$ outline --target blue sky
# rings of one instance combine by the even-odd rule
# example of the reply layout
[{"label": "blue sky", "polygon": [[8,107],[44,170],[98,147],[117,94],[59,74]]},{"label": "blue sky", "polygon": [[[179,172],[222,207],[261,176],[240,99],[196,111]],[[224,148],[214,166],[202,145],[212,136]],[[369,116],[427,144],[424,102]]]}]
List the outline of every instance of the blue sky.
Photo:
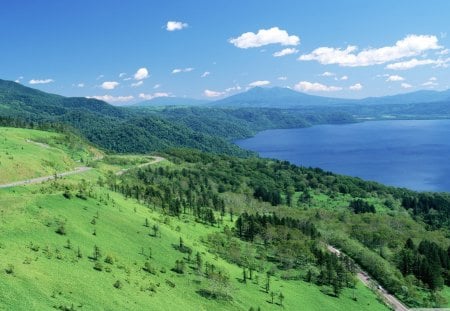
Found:
[{"label": "blue sky", "polygon": [[442,90],[450,87],[450,23],[448,18],[450,0],[421,1],[358,1],[354,0],[332,1],[245,1],[241,0],[213,1],[187,1],[51,0],[3,1],[0,13],[0,34],[2,41],[0,52],[0,78],[18,81],[25,85],[68,96],[85,96],[101,98],[115,104],[126,104],[158,96],[174,96],[210,99],[217,99],[243,91],[255,85],[289,87],[299,91],[322,96],[359,98],[428,89]]}]

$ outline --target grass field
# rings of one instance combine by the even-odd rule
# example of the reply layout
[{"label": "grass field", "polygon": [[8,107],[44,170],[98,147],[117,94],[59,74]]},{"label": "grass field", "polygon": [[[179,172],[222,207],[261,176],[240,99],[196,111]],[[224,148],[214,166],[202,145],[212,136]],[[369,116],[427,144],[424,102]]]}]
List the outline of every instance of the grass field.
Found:
[{"label": "grass field", "polygon": [[50,175],[56,172],[61,172],[70,170],[78,166],[83,166],[88,161],[100,155],[100,152],[72,136],[35,130],[0,127],[0,184],[4,183]]},{"label": "grass field", "polygon": [[[281,307],[276,299],[272,305],[270,297],[263,289],[265,273],[259,272],[259,284],[255,280],[241,283],[242,269],[210,253],[204,241],[207,235],[224,229],[198,223],[190,216],[184,215],[179,218],[165,216],[159,212],[98,185],[97,180],[107,170],[128,168],[135,157],[124,157],[124,161],[114,161],[110,163],[100,163],[96,169],[53,182],[0,190],[0,310],[95,310],[248,310],[252,307],[269,310],[389,310],[377,298],[375,294],[360,283],[353,289],[344,289],[339,298],[323,294],[319,286],[301,281],[286,281],[276,276],[272,279],[271,290],[277,293],[281,291],[285,297]],[[1,143],[8,147],[8,154],[14,159],[1,165],[28,165],[28,154],[32,154],[36,159],[18,180],[31,172],[44,174],[47,166],[38,166],[41,160],[49,156],[63,170],[65,164],[69,168],[76,163],[70,148],[47,148],[26,142],[26,138],[38,142],[46,141],[51,147],[56,134],[26,130],[1,129]],[[175,261],[187,256],[175,248],[181,238],[193,251],[201,253],[204,260],[228,271],[230,278],[229,291],[232,301],[207,299],[198,293],[212,285],[193,268],[194,262],[188,261],[184,275],[171,270],[175,265]],[[63,195],[66,189],[72,189],[75,195],[76,185],[84,180],[91,195],[85,199],[72,195],[67,198]],[[158,225],[160,235],[152,236],[152,225]],[[100,255],[97,260],[93,259],[95,246],[99,247]],[[152,268],[151,274],[143,269],[147,261]],[[154,165],[175,165],[166,161]],[[234,225],[227,219],[223,225]]]}]

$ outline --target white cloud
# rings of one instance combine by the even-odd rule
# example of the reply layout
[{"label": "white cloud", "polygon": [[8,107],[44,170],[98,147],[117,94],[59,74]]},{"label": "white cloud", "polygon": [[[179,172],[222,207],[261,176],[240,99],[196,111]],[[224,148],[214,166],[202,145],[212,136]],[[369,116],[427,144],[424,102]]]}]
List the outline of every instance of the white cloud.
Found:
[{"label": "white cloud", "polygon": [[166,25],[166,30],[168,31],[172,31],[181,30],[189,26],[188,25],[188,24],[183,22],[175,21],[168,21]]},{"label": "white cloud", "polygon": [[76,86],[79,88],[81,88],[85,87],[85,84],[83,83],[78,83]]},{"label": "white cloud", "polygon": [[102,74],[100,75],[96,78],[96,80],[100,80],[100,79],[104,78],[104,75]]},{"label": "white cloud", "polygon": [[349,89],[350,90],[355,91],[359,91],[363,88],[362,84],[358,83],[355,84],[350,86]]},{"label": "white cloud", "polygon": [[347,75],[343,75],[345,76],[340,77],[340,81],[341,80],[345,81],[348,80],[348,76]]},{"label": "white cloud", "polygon": [[29,82],[29,84],[46,84],[54,82],[54,80],[52,79],[31,79]]},{"label": "white cloud", "polygon": [[288,79],[286,76],[281,76],[277,78],[278,80],[285,81]]},{"label": "white cloud", "polygon": [[22,76],[19,77],[13,82],[20,83],[21,81],[22,80],[25,78]]},{"label": "white cloud", "polygon": [[142,80],[135,83],[133,83],[132,82],[131,87],[138,87],[142,85],[143,85],[144,82]]},{"label": "white cloud", "polygon": [[431,77],[430,76],[429,81],[437,81],[437,78],[435,77]]},{"label": "white cloud", "polygon": [[438,55],[448,55],[450,52],[450,50],[448,49],[444,49],[436,53]]},{"label": "white cloud", "polygon": [[201,78],[204,78],[210,75],[210,72],[209,71],[205,71],[201,76]]},{"label": "white cloud", "polygon": [[405,79],[402,77],[398,75],[391,75],[385,80],[388,82],[404,81]]},{"label": "white cloud", "polygon": [[403,39],[396,42],[395,45],[378,48],[370,48],[357,52],[358,48],[355,46],[350,45],[343,49],[339,48],[321,47],[316,49],[309,54],[300,55],[299,60],[306,61],[317,61],[322,64],[337,64],[341,66],[346,66],[351,67],[375,65],[393,61],[407,57],[410,57],[420,55],[424,52],[430,50],[441,49],[442,47],[438,45],[438,40],[436,36],[428,35],[408,35]]},{"label": "white cloud", "polygon": [[147,100],[150,100],[154,98],[163,97],[170,97],[170,94],[165,92],[156,92],[158,93],[150,94],[140,93],[139,96],[139,98]]},{"label": "white cloud", "polygon": [[264,80],[258,80],[260,81],[256,81],[249,83],[250,88],[251,87],[258,87],[268,85],[270,84],[270,81]]},{"label": "white cloud", "polygon": [[386,65],[386,69],[397,70],[407,70],[419,66],[427,65],[436,63],[436,61],[431,59],[427,59],[419,60],[415,58],[414,58],[407,61],[399,62]]},{"label": "white cloud", "polygon": [[123,72],[119,74],[119,78],[122,78],[126,76],[127,74]]},{"label": "white cloud", "polygon": [[106,101],[111,103],[118,102],[126,102],[134,99],[134,97],[130,95],[131,96],[117,96],[107,95],[103,95],[101,96],[87,96],[87,98],[92,98],[94,99]]},{"label": "white cloud", "polygon": [[259,47],[271,44],[279,44],[285,46],[295,46],[300,44],[300,37],[293,35],[289,35],[287,31],[279,29],[278,27],[273,27],[269,29],[260,29],[256,34],[252,32],[248,32],[244,33],[238,37],[229,39],[229,42],[239,48],[245,49],[250,48]]},{"label": "white cloud", "polygon": [[331,77],[336,75],[335,73],[326,71],[327,72],[325,72],[321,74],[320,75],[320,76],[327,77]]},{"label": "white cloud", "polygon": [[225,92],[222,92],[210,90],[206,89],[205,91],[204,89],[204,96],[212,98],[210,97],[219,97],[225,94]]},{"label": "white cloud", "polygon": [[424,83],[423,82],[422,86],[433,87],[438,85],[439,84],[433,81],[428,81]]},{"label": "white cloud", "polygon": [[407,83],[401,83],[401,87],[405,89],[413,88],[412,87],[412,85]]},{"label": "white cloud", "polygon": [[134,79],[137,80],[142,80],[148,78],[149,74],[148,70],[144,67],[141,68],[140,67],[134,75]]},{"label": "white cloud", "polygon": [[194,70],[194,68],[190,67],[186,68],[177,68],[172,70],[172,74],[175,74],[185,72],[190,72]]},{"label": "white cloud", "polygon": [[230,87],[226,89],[225,88],[225,92],[230,93],[228,92],[238,91],[242,89],[239,85],[235,85],[237,86]]},{"label": "white cloud", "polygon": [[161,84],[155,84],[153,87],[153,89],[157,89],[161,87]]},{"label": "white cloud", "polygon": [[276,57],[280,57],[284,56],[298,53],[298,50],[294,48],[286,48],[284,49],[274,53],[273,56]]},{"label": "white cloud", "polygon": [[104,82],[103,82],[101,86],[103,89],[110,90],[115,89],[119,84],[118,82],[114,81],[106,81]]},{"label": "white cloud", "polygon": [[318,83],[314,83],[306,81],[300,81],[300,82],[295,85],[294,84],[294,89],[298,91],[313,92],[322,92],[339,91],[343,89],[340,87],[333,86],[329,86]]}]

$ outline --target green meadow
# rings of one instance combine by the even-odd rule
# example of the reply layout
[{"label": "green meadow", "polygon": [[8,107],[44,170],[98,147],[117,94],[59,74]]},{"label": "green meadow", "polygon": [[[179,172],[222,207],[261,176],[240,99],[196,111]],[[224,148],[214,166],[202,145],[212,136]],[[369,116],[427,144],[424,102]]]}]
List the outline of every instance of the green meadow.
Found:
[{"label": "green meadow", "polygon": [[[273,301],[264,289],[265,271],[256,271],[252,280],[242,281],[242,268],[223,259],[212,251],[207,242],[207,236],[215,232],[222,232],[226,226],[233,227],[234,223],[226,216],[221,224],[211,225],[198,222],[192,215],[169,216],[156,206],[151,206],[108,189],[101,181],[113,172],[144,163],[150,158],[139,155],[99,159],[91,171],[61,179],[40,184],[0,189],[0,310],[251,310],[357,310],[389,310],[372,291],[359,282],[352,288],[344,288],[339,297],[327,294],[323,287],[300,280],[286,280],[275,274],[271,280],[271,289],[276,295]],[[80,142],[72,145],[63,142],[60,134],[29,130],[0,128],[1,164],[1,176],[0,183],[45,175],[72,169],[98,156],[100,152]],[[229,299],[214,299],[201,294],[207,289],[218,286],[214,281],[206,278],[195,267],[195,256],[198,252],[203,261],[229,274],[229,283],[225,289]],[[157,167],[175,167],[179,165],[166,160],[153,165]],[[185,262],[183,273],[174,271],[178,260]],[[192,249],[192,256],[180,251],[179,243]],[[328,199],[317,196],[316,203]],[[89,195],[80,195],[80,187]],[[278,297],[281,291],[284,298],[281,302]],[[26,141],[41,142],[44,146]]]}]

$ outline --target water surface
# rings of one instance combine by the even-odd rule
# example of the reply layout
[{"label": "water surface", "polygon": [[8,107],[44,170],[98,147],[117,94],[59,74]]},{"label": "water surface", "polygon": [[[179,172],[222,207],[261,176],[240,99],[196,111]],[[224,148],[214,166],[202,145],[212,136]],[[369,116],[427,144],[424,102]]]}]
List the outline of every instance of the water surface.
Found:
[{"label": "water surface", "polygon": [[337,173],[360,177],[364,179],[376,181],[389,185],[404,187],[416,190],[431,191],[450,191],[450,120],[409,120],[405,121],[394,120],[390,121],[378,121],[341,125],[321,125],[308,128],[271,130],[264,131],[251,138],[235,142],[243,148],[257,152],[263,157],[287,160],[298,165],[317,167]]}]

